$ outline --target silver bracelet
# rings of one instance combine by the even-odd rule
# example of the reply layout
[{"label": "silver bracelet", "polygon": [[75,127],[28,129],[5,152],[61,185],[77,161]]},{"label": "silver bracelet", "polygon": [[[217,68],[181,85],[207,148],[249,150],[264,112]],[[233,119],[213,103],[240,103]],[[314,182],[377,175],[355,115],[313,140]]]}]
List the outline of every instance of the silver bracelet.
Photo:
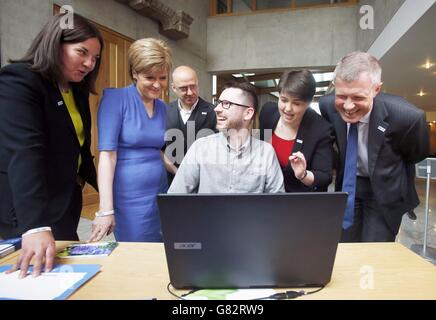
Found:
[{"label": "silver bracelet", "polygon": [[23,237],[31,234],[47,231],[52,231],[51,227],[41,227],[37,228],[29,230],[23,234],[22,235]]},{"label": "silver bracelet", "polygon": [[112,209],[113,210],[105,211],[97,211],[95,214],[96,217],[102,217],[112,215],[114,214],[114,210]]}]

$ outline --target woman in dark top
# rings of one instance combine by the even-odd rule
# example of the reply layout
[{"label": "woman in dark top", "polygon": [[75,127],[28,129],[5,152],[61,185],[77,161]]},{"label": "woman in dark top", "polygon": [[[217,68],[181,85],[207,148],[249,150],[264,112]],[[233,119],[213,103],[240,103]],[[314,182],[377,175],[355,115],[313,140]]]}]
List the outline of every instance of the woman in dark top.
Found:
[{"label": "woman in dark top", "polygon": [[88,100],[89,92],[94,92],[103,40],[97,28],[85,19],[74,15],[74,29],[62,27],[64,15],[58,15],[51,18],[34,40],[25,56],[0,70],[0,237],[6,238],[22,236],[22,248],[21,255],[12,270],[21,269],[20,277],[26,276],[30,260],[34,257],[34,276],[39,275],[44,264],[47,272],[52,268],[55,254],[55,240],[78,240],[77,231],[82,205],[82,187],[86,181],[97,189],[96,174],[90,149],[91,139],[91,118]]},{"label": "woman in dark top", "polygon": [[316,91],[316,82],[311,72],[307,70],[284,71],[278,86],[280,94],[278,103],[268,103],[263,106],[260,115],[260,126],[262,139],[272,143],[275,150],[284,176],[286,192],[326,191],[332,179],[333,151],[331,128],[330,124],[326,121],[309,106]]}]

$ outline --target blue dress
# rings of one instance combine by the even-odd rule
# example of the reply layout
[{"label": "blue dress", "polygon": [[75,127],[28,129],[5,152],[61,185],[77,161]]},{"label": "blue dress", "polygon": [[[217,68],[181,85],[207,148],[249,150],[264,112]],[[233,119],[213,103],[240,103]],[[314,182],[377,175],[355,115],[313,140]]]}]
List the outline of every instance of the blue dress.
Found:
[{"label": "blue dress", "polygon": [[155,99],[153,116],[149,118],[135,84],[124,88],[104,90],[103,96],[98,112],[99,151],[117,151],[117,162],[115,170],[113,188],[113,196],[116,224],[114,232],[117,241],[140,242],[156,242],[161,241],[160,223],[156,195],[161,192],[166,192],[167,187],[166,174],[161,157],[160,151],[164,143],[164,135],[166,127],[166,104],[159,99]]}]

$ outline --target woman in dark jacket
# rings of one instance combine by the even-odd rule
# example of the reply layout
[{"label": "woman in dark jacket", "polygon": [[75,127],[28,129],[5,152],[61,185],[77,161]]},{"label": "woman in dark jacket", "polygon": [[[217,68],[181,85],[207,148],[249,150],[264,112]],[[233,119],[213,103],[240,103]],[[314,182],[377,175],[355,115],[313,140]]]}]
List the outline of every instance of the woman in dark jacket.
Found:
[{"label": "woman in dark jacket", "polygon": [[309,106],[316,91],[316,82],[311,72],[307,70],[284,71],[278,86],[280,94],[278,103],[268,103],[263,106],[260,115],[260,126],[262,139],[271,143],[275,150],[283,172],[286,192],[326,191],[332,179],[333,149],[331,130],[330,124],[326,121]]},{"label": "woman in dark jacket", "polygon": [[31,259],[34,257],[34,276],[39,275],[44,264],[47,272],[52,268],[55,254],[55,240],[78,240],[77,231],[82,205],[82,187],[86,181],[96,188],[96,173],[90,149],[91,139],[91,120],[88,100],[89,92],[93,92],[100,64],[99,60],[103,44],[103,40],[98,30],[83,17],[73,16],[73,28],[67,28],[63,22],[65,15],[56,15],[48,22],[34,40],[25,56],[21,60],[14,61],[0,70],[0,237],[6,238],[22,236],[22,249],[20,258],[12,270],[21,269],[20,277],[25,276]]}]

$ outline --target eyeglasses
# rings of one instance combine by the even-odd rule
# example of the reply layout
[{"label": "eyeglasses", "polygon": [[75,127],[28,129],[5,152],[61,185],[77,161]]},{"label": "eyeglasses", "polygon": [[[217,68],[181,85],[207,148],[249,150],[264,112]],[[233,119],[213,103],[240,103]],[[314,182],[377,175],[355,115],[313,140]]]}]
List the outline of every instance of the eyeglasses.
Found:
[{"label": "eyeglasses", "polygon": [[215,105],[216,107],[221,104],[222,108],[225,109],[229,109],[231,105],[235,105],[247,108],[252,108],[252,106],[249,106],[232,102],[227,100],[221,100],[217,99],[215,103]]},{"label": "eyeglasses", "polygon": [[194,84],[192,85],[179,87],[175,87],[181,92],[184,93],[188,92],[188,88],[189,89],[192,91],[196,91],[198,87],[196,84]]}]

